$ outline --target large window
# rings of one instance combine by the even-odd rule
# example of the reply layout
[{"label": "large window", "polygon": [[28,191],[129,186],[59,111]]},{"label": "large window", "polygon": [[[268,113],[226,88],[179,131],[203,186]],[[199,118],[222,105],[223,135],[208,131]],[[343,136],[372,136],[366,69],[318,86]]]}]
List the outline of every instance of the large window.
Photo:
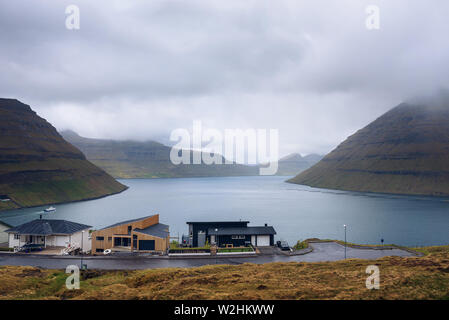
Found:
[{"label": "large window", "polygon": [[243,240],[245,239],[245,235],[232,235],[231,239],[232,238],[234,240]]},{"label": "large window", "polygon": [[16,240],[20,240],[20,234],[14,234],[14,239]]},{"label": "large window", "polygon": [[97,236],[96,239],[98,241],[104,241],[104,237],[102,236]]}]

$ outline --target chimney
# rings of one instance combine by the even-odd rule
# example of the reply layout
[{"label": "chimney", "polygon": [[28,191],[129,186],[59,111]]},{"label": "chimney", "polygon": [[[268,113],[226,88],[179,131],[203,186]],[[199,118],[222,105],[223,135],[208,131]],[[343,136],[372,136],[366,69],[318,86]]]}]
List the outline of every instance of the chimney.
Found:
[{"label": "chimney", "polygon": [[265,225],[266,228],[268,226],[266,222]]},{"label": "chimney", "polygon": [[40,214],[40,220],[42,220],[42,214]]}]

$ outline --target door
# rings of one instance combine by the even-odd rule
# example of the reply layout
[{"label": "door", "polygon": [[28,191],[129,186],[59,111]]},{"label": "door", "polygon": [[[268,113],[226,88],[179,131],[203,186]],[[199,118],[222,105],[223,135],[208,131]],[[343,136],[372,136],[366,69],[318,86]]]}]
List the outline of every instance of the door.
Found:
[{"label": "door", "polygon": [[133,249],[137,249],[137,235],[134,234],[133,237]]},{"label": "door", "polygon": [[270,246],[270,236],[268,235],[258,235],[257,238],[257,246]]},{"label": "door", "polygon": [[257,236],[253,235],[251,237],[251,244],[254,246],[256,246],[256,237]]},{"label": "door", "polygon": [[204,247],[206,242],[206,233],[203,231],[199,231],[198,234],[198,245],[196,246],[200,247]]},{"label": "door", "polygon": [[139,250],[155,250],[155,240],[139,240]]}]

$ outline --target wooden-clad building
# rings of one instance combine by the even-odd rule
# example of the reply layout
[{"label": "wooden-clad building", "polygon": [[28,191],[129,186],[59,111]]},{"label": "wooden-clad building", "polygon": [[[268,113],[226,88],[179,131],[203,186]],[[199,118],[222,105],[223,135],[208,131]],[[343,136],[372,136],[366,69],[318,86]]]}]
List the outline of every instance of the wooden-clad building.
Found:
[{"label": "wooden-clad building", "polygon": [[120,222],[92,233],[92,253],[95,254],[103,253],[107,249],[122,251],[157,252],[165,252],[169,247],[169,226],[164,224],[159,223],[159,215],[157,214],[136,219]]}]

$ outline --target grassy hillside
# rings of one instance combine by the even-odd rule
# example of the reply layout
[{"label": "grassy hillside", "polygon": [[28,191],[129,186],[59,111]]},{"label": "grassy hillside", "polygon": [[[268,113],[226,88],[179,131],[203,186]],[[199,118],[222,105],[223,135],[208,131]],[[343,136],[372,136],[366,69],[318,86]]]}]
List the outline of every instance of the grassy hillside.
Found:
[{"label": "grassy hillside", "polygon": [[449,99],[433,100],[424,104],[401,104],[351,136],[314,166],[288,181],[314,187],[356,191],[418,195],[449,196]]},{"label": "grassy hillside", "polygon": [[[353,259],[345,261],[321,263],[273,263],[260,265],[248,264],[238,265],[216,265],[185,269],[180,268],[134,271],[100,271],[90,270],[83,273],[80,290],[69,291],[65,287],[65,280],[68,275],[60,270],[47,270],[30,267],[0,267],[0,299],[194,299],[219,299],[223,300],[234,299],[449,299],[449,246],[423,248],[428,256],[417,258],[385,257],[377,260],[365,260]],[[365,282],[368,275],[365,272],[367,266],[375,264],[380,268],[380,290],[366,290]]]},{"label": "grassy hillside", "polygon": [[135,141],[124,141],[108,140],[84,138],[72,131],[65,131],[61,133],[64,138],[78,148],[86,155],[87,159],[107,172],[115,178],[160,178],[183,177],[235,176],[259,175],[258,167],[235,164],[217,165],[196,164],[186,165],[187,164],[174,165],[170,160],[170,147],[164,145],[154,141],[141,142]]},{"label": "grassy hillside", "polygon": [[88,161],[81,152],[62,138],[53,126],[39,116],[27,105],[12,99],[0,99],[0,164],[0,195],[12,199],[7,202],[0,202],[0,210],[89,199],[101,197],[123,191],[126,187],[119,183],[109,175]]}]

